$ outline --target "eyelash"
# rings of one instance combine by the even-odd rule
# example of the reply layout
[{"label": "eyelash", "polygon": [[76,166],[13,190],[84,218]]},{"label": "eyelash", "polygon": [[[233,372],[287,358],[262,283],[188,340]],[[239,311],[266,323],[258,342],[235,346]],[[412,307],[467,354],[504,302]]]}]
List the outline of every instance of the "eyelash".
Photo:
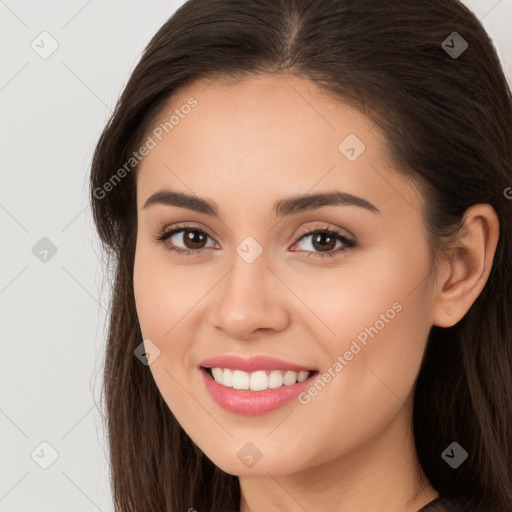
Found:
[{"label": "eyelash", "polygon": [[[350,239],[337,230],[325,227],[320,228],[306,229],[300,233],[294,245],[307,236],[326,233],[327,235],[334,236],[343,243],[344,248],[325,252],[305,251],[296,251],[299,252],[306,252],[308,258],[312,256],[327,257],[334,257],[337,253],[341,253],[354,248],[357,246],[356,242]],[[156,241],[164,245],[166,249],[171,251],[179,255],[190,256],[198,256],[205,248],[196,250],[188,249],[184,249],[177,247],[171,246],[165,243],[167,239],[176,234],[183,231],[189,231],[201,233],[213,239],[210,235],[203,230],[189,225],[175,227],[169,230],[163,230],[155,237]]]}]

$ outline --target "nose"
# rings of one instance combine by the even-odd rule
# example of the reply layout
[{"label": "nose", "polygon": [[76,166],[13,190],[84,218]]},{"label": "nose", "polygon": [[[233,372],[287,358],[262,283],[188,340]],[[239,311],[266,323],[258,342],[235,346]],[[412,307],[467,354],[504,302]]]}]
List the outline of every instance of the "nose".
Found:
[{"label": "nose", "polygon": [[290,293],[276,275],[267,265],[267,261],[262,255],[250,264],[236,254],[233,260],[233,266],[218,286],[218,292],[213,298],[210,320],[214,328],[224,331],[229,337],[247,341],[260,336],[265,332],[268,334],[282,331],[289,325],[290,317],[288,302]]}]

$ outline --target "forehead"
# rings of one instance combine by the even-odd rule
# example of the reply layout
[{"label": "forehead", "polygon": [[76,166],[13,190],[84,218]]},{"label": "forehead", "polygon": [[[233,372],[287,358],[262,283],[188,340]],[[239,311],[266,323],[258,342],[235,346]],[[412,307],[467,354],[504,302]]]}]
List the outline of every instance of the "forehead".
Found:
[{"label": "forehead", "polygon": [[[267,144],[267,152],[274,150],[281,151],[286,147],[271,142],[287,142],[296,152],[307,142],[303,152],[314,144],[326,150],[332,149],[337,152],[339,144],[348,133],[356,134],[370,146],[380,145],[383,154],[386,150],[383,138],[372,121],[357,110],[338,100],[310,80],[284,75],[257,75],[241,79],[205,80],[196,81],[169,99],[154,123],[154,127],[162,126],[174,117],[172,130],[165,130],[164,136],[171,133],[177,141],[180,135],[190,135],[188,128],[193,128],[197,135],[208,134],[208,139],[203,142],[214,140],[216,144],[230,143],[233,151],[243,144],[245,153],[262,142]],[[196,105],[192,110],[187,107],[190,98],[194,98]]]},{"label": "forehead", "polygon": [[155,146],[143,159],[138,170],[137,182],[139,207],[146,196],[160,187],[178,185],[182,190],[184,185],[199,195],[211,195],[214,191],[229,195],[256,194],[264,188],[266,194],[277,196],[306,193],[313,188],[340,188],[353,193],[365,190],[376,195],[382,190],[384,180],[398,180],[397,172],[393,172],[385,139],[371,120],[359,111],[336,99],[309,80],[288,76],[263,75],[239,80],[202,80],[185,87],[168,100],[148,132]]}]

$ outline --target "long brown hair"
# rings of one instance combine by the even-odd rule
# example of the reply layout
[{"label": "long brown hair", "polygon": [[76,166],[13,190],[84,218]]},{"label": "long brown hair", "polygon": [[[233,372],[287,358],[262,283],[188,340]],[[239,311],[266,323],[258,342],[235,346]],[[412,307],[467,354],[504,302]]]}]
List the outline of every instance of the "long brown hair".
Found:
[{"label": "long brown hair", "polygon": [[[467,501],[470,511],[512,511],[512,337],[511,322],[512,188],[512,96],[494,46],[476,16],[457,0],[320,0],[188,0],[153,36],[132,74],[99,141],[93,157],[90,190],[94,220],[114,276],[104,372],[104,403],[108,428],[113,496],[117,512],[238,511],[240,502],[239,479],[218,469],[187,436],[162,398],[149,369],[132,354],[142,340],[134,302],[133,269],[137,224],[135,170],[125,166],[168,99],[178,90],[200,78],[242,77],[257,73],[289,73],[309,79],[371,118],[386,137],[397,170],[419,182],[429,205],[425,217],[433,253],[437,255],[460,225],[465,210],[475,203],[491,203],[500,219],[500,237],[492,270],[483,291],[463,319],[451,328],[432,327],[415,391],[413,429],[420,462],[433,487],[448,501]],[[440,455],[454,440],[468,452],[468,460],[453,470]],[[459,56],[450,53],[443,41],[454,49],[454,31],[469,45]]]}]

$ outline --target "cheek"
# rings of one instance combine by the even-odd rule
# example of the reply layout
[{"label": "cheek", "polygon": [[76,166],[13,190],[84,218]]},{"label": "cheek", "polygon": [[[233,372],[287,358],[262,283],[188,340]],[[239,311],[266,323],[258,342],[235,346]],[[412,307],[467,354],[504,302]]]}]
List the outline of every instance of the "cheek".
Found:
[{"label": "cheek", "polygon": [[[361,280],[365,287],[356,288],[354,303],[348,308],[351,328],[350,338],[360,340],[363,347],[372,349],[367,351],[367,366],[381,369],[392,382],[402,376],[406,377],[405,385],[414,379],[414,373],[418,370],[429,327],[428,321],[429,295],[426,278],[429,271],[429,261],[427,249],[421,246],[413,250],[409,247],[404,246],[401,251],[394,247],[381,252],[374,260]],[[397,373],[396,368],[404,369]],[[353,305],[358,304],[359,308]]]},{"label": "cheek", "polygon": [[198,378],[192,374],[194,362],[190,358],[190,348],[194,341],[201,298],[214,283],[211,270],[204,269],[199,273],[196,266],[172,264],[164,249],[157,249],[141,244],[137,247],[134,265],[134,292],[137,314],[143,339],[150,339],[160,350],[159,357],[149,366],[155,381],[162,395],[175,414],[190,405],[190,395],[184,393],[181,386],[190,387],[190,381]]},{"label": "cheek", "polygon": [[[157,249],[145,247],[141,244],[137,248],[134,266],[134,293],[138,318],[143,336],[149,338],[163,339],[170,335],[169,331],[182,319],[204,293],[205,289],[205,282],[199,278],[199,271],[192,266],[170,264],[170,260],[165,253],[165,249]],[[204,276],[208,282],[208,273],[204,272]]]},{"label": "cheek", "polygon": [[[343,402],[344,406],[355,411],[380,411],[381,420],[407,399],[418,373],[430,326],[429,321],[430,296],[426,278],[429,268],[428,253],[420,246],[413,253],[405,247],[401,253],[395,249],[383,250],[365,260],[359,260],[357,268],[343,273],[344,278],[340,285],[327,287],[327,279],[317,281],[317,285],[324,291],[320,294],[309,294],[308,298],[315,301],[307,303],[328,325],[332,335],[322,335],[319,339],[330,358],[323,369],[336,375],[322,391],[323,398],[315,399],[317,405]],[[364,432],[364,415],[355,414],[351,416],[356,432],[360,427]],[[378,413],[372,417],[378,419]]]},{"label": "cheek", "polygon": [[[358,336],[364,345],[364,340],[380,339],[388,351],[407,349],[412,343],[413,333],[419,333],[420,339],[425,336],[425,325],[428,319],[428,311],[431,306],[429,295],[426,285],[430,262],[427,247],[419,239],[414,247],[403,242],[400,247],[391,241],[386,245],[366,251],[355,252],[345,261],[341,260],[339,267],[320,271],[312,269],[309,274],[301,272],[296,268],[279,269],[284,281],[293,284],[292,289],[306,307],[298,303],[297,310],[304,311],[299,320],[312,334],[317,333],[317,339],[329,340],[324,343],[333,358],[349,349],[352,340]],[[405,333],[399,337],[398,332]]]},{"label": "cheek", "polygon": [[[381,290],[380,299],[373,296],[361,307],[348,311],[345,319],[340,318],[334,328],[338,334],[336,338],[324,336],[324,347],[332,359],[322,368],[321,377],[324,383],[308,389],[306,396],[302,396],[300,416],[304,428],[320,434],[322,441],[318,441],[310,454],[304,453],[304,457],[311,456],[308,464],[330,460],[334,454],[348,452],[365,443],[388,425],[404,406],[412,410],[411,394],[419,369],[429,326],[422,320],[425,316],[421,293],[407,295]],[[289,441],[284,430],[274,434],[274,442],[286,447]]]},{"label": "cheek", "polygon": [[141,245],[137,246],[134,268],[134,293],[138,318],[143,338],[151,340],[160,349],[160,354],[149,367],[159,391],[174,415],[194,440],[199,436],[198,440],[208,437],[208,431],[215,427],[207,421],[212,419],[191,399],[189,391],[192,377],[187,367],[186,355],[189,344],[186,336],[192,332],[182,329],[187,314],[200,296],[199,290],[194,288],[193,274],[182,267],[170,266],[166,258],[153,249]]}]

